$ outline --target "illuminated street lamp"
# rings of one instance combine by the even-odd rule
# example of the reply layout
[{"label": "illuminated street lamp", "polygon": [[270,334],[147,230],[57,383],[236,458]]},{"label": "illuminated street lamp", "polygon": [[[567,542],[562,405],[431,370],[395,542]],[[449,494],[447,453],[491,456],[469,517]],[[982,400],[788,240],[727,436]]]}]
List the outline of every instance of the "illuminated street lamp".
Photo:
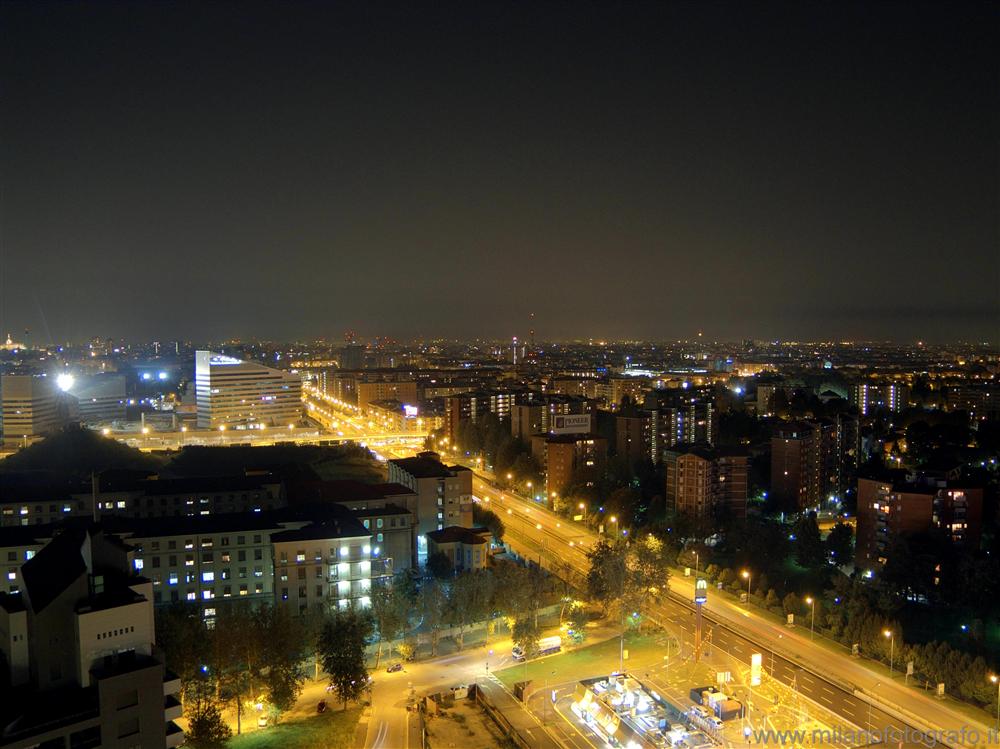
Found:
[{"label": "illuminated street lamp", "polygon": [[893,672],[894,640],[894,633],[888,629],[883,630],[883,634],[886,638],[890,639],[890,679]]},{"label": "illuminated street lamp", "polygon": [[991,682],[998,685],[997,700],[997,726],[996,730],[1000,732],[1000,678],[997,674],[993,674],[989,677]]},{"label": "illuminated street lamp", "polygon": [[751,582],[752,578],[751,574],[749,570],[744,570],[740,573],[742,577],[747,580],[747,602],[748,608],[750,603],[751,587]]},{"label": "illuminated street lamp", "polygon": [[815,601],[815,599],[810,596],[806,596],[805,602],[811,607],[811,615],[810,634],[812,640],[814,636]]}]

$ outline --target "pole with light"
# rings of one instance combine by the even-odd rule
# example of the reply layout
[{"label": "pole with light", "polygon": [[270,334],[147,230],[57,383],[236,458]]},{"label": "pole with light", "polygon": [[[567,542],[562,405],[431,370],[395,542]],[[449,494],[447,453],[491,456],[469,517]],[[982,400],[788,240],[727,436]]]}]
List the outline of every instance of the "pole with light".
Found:
[{"label": "pole with light", "polygon": [[744,569],[741,573],[742,577],[747,580],[747,606],[749,607],[750,603],[751,587],[751,581],[752,577],[749,570]]},{"label": "pole with light", "polygon": [[810,596],[806,596],[805,602],[811,607],[811,611],[810,636],[812,640],[814,637],[815,603],[815,599]]},{"label": "pole with light", "polygon": [[893,672],[894,642],[894,633],[889,629],[884,629],[883,634],[886,638],[890,639],[890,679]]},{"label": "pole with light", "polygon": [[997,696],[997,719],[996,728],[997,732],[1000,732],[1000,676],[993,674],[989,677],[991,682],[995,683],[998,687]]}]

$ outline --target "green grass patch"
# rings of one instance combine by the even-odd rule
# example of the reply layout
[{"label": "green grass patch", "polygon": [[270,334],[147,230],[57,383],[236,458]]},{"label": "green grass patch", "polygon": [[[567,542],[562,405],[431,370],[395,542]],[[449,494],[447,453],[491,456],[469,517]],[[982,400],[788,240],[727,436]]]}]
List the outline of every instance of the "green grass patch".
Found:
[{"label": "green grass patch", "polygon": [[[527,680],[538,681],[559,679],[560,674],[573,674],[573,679],[599,675],[607,672],[609,668],[617,669],[620,653],[620,642],[617,637],[593,645],[532,660],[497,671],[494,673],[510,690],[516,682]],[[628,634],[625,639],[625,647],[629,652],[629,660],[625,662],[626,670],[633,659],[653,649],[663,649],[654,636]]]},{"label": "green grass patch", "polygon": [[344,710],[331,709],[324,713],[301,720],[278,725],[239,736],[234,736],[228,743],[229,749],[272,749],[277,746],[286,749],[346,749],[353,746],[355,730],[359,720],[361,712],[359,708]]}]

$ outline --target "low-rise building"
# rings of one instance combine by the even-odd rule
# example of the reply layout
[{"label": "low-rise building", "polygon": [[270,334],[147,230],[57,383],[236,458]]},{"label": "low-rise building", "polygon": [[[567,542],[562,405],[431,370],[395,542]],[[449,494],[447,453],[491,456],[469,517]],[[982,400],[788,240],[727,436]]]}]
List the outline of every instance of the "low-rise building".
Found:
[{"label": "low-rise building", "polygon": [[489,531],[481,528],[470,528],[455,526],[450,526],[427,534],[429,556],[439,552],[447,557],[456,572],[477,570],[487,567],[489,552]]}]

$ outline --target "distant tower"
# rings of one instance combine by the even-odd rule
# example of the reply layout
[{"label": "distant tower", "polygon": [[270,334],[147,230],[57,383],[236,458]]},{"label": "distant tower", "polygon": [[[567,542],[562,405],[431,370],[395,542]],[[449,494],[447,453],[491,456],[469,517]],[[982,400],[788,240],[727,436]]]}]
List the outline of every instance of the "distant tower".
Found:
[{"label": "distant tower", "polygon": [[517,364],[517,350],[518,340],[515,335],[512,340],[513,364],[516,368]]},{"label": "distant tower", "polygon": [[529,322],[530,326],[529,333],[529,351],[532,355],[535,350],[535,338],[534,321],[535,313],[531,312],[529,316]]}]

